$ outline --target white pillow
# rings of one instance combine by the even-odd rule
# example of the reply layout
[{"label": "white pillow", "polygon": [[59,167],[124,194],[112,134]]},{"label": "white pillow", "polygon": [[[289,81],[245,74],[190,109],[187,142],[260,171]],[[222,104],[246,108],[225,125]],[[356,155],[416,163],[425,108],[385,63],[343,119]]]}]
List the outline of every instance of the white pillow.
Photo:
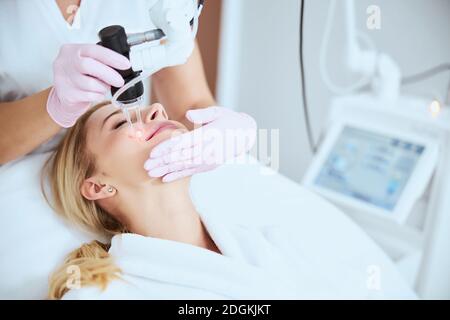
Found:
[{"label": "white pillow", "polygon": [[40,182],[41,169],[50,153],[31,155],[15,162],[0,167],[0,223],[2,227],[0,243],[0,299],[44,299],[47,295],[49,277],[54,270],[61,265],[66,255],[83,243],[91,241],[95,237],[69,226],[49,207],[41,193]]}]

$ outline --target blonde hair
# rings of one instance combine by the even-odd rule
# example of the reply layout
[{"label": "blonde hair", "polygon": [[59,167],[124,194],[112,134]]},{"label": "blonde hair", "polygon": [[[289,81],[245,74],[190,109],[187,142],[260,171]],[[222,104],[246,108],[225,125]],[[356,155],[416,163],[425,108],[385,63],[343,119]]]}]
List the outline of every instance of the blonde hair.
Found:
[{"label": "blonde hair", "polygon": [[[87,149],[87,137],[86,123],[89,117],[98,109],[110,103],[103,102],[93,107],[82,116],[67,132],[55,151],[45,164],[42,172],[41,187],[45,198],[56,212],[71,223],[88,230],[111,238],[115,234],[127,232],[124,226],[96,203],[83,197],[79,190],[84,180],[94,174],[96,170],[94,155]],[[50,276],[48,298],[53,299],[60,299],[69,289],[67,283],[73,277],[68,270],[75,265],[79,271],[81,286],[96,285],[104,290],[110,281],[119,277],[120,269],[115,265],[108,253],[110,244],[104,244],[98,241],[92,241],[71,252],[64,261],[63,265]],[[47,195],[44,180],[48,177],[52,202]]]}]

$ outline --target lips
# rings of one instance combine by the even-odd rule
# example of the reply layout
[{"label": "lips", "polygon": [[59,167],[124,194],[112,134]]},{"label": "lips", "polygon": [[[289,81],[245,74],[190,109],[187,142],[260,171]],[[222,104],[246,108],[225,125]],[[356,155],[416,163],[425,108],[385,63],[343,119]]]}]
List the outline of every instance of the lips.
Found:
[{"label": "lips", "polygon": [[152,140],[151,139],[166,129],[170,128],[174,128],[176,127],[173,123],[166,121],[165,122],[161,122],[157,123],[151,127],[148,133],[147,132],[146,141]]}]

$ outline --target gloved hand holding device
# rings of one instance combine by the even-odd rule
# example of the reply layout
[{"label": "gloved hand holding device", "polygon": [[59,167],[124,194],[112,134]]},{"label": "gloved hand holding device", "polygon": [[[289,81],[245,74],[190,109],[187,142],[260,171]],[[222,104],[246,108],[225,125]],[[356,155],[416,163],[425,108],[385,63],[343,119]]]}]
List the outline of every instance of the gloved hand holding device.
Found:
[{"label": "gloved hand holding device", "polygon": [[110,91],[111,86],[120,87],[124,85],[124,81],[120,74],[114,69],[124,70],[130,68],[131,65],[129,60],[123,56],[111,50],[95,44],[67,44],[62,46],[56,59],[53,64],[54,84],[47,101],[47,110],[51,118],[62,127],[67,128],[73,126],[76,121],[89,107],[92,102],[97,102],[105,99],[105,95]]},{"label": "gloved hand holding device", "polygon": [[[91,103],[103,100],[106,94],[114,87],[112,93],[124,85],[124,80],[118,71],[132,69],[137,75],[142,71],[151,70],[155,72],[166,67],[184,64],[193,51],[198,18],[201,9],[194,0],[157,0],[149,7],[149,17],[158,29],[140,33],[127,35],[122,26],[112,26],[106,27],[99,32],[99,36],[108,38],[108,45],[80,44],[69,44],[63,45],[53,65],[54,85],[49,95],[47,106],[47,110],[51,118],[61,126],[66,128],[73,126],[76,121],[89,107]],[[142,89],[135,92],[128,92],[124,97],[142,94]],[[163,43],[158,42],[160,37],[165,37]],[[117,48],[124,51],[115,52]],[[192,24],[195,30],[190,30]]]}]

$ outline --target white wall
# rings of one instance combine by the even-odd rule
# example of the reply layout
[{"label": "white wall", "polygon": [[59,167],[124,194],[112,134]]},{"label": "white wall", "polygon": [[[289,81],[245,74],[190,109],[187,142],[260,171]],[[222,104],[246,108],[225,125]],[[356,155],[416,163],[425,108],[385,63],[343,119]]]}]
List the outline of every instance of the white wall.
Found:
[{"label": "white wall", "polygon": [[[299,70],[298,39],[300,0],[224,0],[228,20],[223,22],[226,45],[222,46],[221,56],[225,62],[219,75],[219,101],[236,109],[250,113],[257,119],[260,128],[280,130],[280,172],[294,180],[300,181],[311,160],[302,108],[301,89]],[[410,75],[444,62],[450,62],[450,0],[356,0],[356,21],[358,29],[364,31],[374,42],[378,50],[388,53],[397,61],[404,75]],[[312,118],[313,128],[316,140],[323,128],[332,95],[321,79],[319,72],[319,50],[330,0],[306,0],[305,10],[304,39],[307,95]],[[344,31],[343,10],[342,4],[335,14],[328,62],[333,79],[342,84],[347,84],[356,78],[345,69],[343,55]],[[402,92],[443,98],[450,79],[450,73],[446,72],[425,81],[402,88]],[[448,251],[448,232],[440,231],[441,245],[433,248],[430,254],[441,258],[430,260],[428,273],[445,272],[442,268],[448,263],[448,258],[441,259],[443,253]],[[421,284],[421,291],[429,297],[442,297],[448,295],[448,285],[441,283],[438,276]],[[378,5],[381,10],[381,30],[368,30],[366,26],[366,8],[370,5]]]},{"label": "white wall", "polygon": [[[234,88],[221,93],[225,98],[229,92],[228,101],[235,101],[237,105],[233,107],[251,114],[257,119],[260,128],[280,129],[280,172],[299,182],[312,158],[308,146],[302,109],[298,53],[298,32],[300,0],[224,0],[232,3],[235,11],[240,8],[240,14],[230,13],[228,25],[238,24],[240,33],[239,37],[232,34],[228,39],[235,46],[228,44],[226,49],[234,51],[233,56],[238,58],[231,72],[236,80]],[[409,75],[443,62],[450,62],[450,44],[449,40],[450,20],[450,0],[356,0],[356,17],[358,28],[365,31],[374,41],[378,49],[391,54],[399,64],[404,74]],[[319,51],[329,0],[306,0],[305,11],[305,36],[304,40],[307,96],[312,113],[313,130],[317,139],[327,113],[331,94],[322,82],[319,72]],[[343,13],[340,8],[335,17],[330,46],[332,50],[328,60],[333,78],[344,84],[353,78],[343,66]],[[449,80],[449,73],[445,73],[424,82],[405,88],[408,92],[443,95]],[[373,3],[381,8],[381,30],[367,30],[366,25],[366,8]],[[230,67],[226,66],[219,77],[225,78]],[[222,51],[222,56],[228,53]]]}]

